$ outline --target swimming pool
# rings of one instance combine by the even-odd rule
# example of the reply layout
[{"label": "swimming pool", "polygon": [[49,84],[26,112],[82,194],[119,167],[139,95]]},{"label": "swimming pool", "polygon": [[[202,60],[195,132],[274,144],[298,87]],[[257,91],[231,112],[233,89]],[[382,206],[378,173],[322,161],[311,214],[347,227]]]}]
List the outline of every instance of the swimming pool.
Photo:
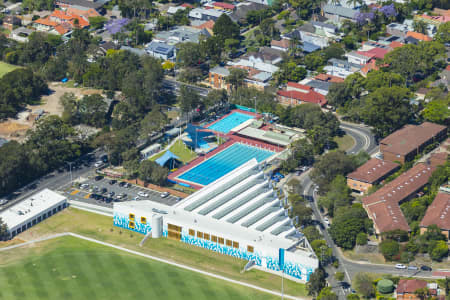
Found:
[{"label": "swimming pool", "polygon": [[239,125],[250,119],[254,119],[254,116],[238,112],[234,112],[229,115],[215,123],[209,126],[208,128],[212,130],[224,133],[228,133],[230,130]]},{"label": "swimming pool", "polygon": [[229,147],[193,168],[184,173],[177,178],[203,185],[207,185],[228,173],[253,158],[256,158],[258,162],[262,161],[273,155],[274,152],[242,144],[236,143]]}]

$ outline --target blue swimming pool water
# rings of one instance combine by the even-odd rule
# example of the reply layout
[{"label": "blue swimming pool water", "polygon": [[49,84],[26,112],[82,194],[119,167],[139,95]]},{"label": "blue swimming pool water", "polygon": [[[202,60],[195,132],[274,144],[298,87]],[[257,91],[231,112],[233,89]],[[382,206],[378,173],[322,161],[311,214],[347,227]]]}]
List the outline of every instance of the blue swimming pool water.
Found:
[{"label": "blue swimming pool water", "polygon": [[233,113],[215,123],[208,127],[209,129],[220,132],[224,133],[228,133],[231,129],[241,124],[250,119],[253,119],[254,117],[250,115],[242,113],[237,112],[233,112]]},{"label": "blue swimming pool water", "polygon": [[273,152],[246,145],[236,143],[215,155],[209,159],[184,173],[178,177],[178,178],[203,185],[207,185],[228,173],[253,158],[256,158],[258,162],[262,161],[273,155],[275,153]]}]

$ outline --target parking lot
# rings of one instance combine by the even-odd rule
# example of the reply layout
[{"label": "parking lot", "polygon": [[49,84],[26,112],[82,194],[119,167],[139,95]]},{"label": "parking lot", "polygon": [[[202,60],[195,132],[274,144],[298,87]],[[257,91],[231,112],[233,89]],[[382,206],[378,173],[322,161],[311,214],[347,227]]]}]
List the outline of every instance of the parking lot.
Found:
[{"label": "parking lot", "polygon": [[[161,192],[156,191],[135,185],[129,183],[129,187],[119,185],[120,181],[110,185],[110,179],[106,178],[99,180],[95,180],[95,178],[91,178],[81,183],[89,185],[87,187],[79,188],[74,187],[66,191],[69,199],[102,206],[107,207],[113,207],[113,202],[136,201],[149,200],[171,206],[178,202],[180,198],[170,195],[166,197],[161,197]],[[94,199],[92,195],[100,195],[99,199]],[[118,195],[125,195],[119,199]],[[147,195],[142,195],[143,193]]]}]

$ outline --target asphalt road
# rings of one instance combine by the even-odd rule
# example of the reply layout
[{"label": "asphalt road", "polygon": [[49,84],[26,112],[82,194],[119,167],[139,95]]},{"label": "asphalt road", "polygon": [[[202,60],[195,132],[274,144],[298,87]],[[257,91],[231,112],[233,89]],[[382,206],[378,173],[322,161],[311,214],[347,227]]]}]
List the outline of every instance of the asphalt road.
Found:
[{"label": "asphalt road", "polygon": [[162,83],[163,83],[163,87],[166,88],[174,90],[175,94],[177,94],[178,96],[179,90],[181,85],[189,86],[192,89],[196,91],[199,95],[203,97],[207,96],[210,90],[211,89],[199,87],[194,85],[192,85],[177,81],[176,80],[166,76]]},{"label": "asphalt road", "polygon": [[355,140],[355,145],[346,152],[349,154],[356,154],[362,150],[368,152],[370,155],[376,153],[378,150],[378,146],[370,128],[366,126],[345,122],[341,122],[340,128],[347,134],[351,136]]}]

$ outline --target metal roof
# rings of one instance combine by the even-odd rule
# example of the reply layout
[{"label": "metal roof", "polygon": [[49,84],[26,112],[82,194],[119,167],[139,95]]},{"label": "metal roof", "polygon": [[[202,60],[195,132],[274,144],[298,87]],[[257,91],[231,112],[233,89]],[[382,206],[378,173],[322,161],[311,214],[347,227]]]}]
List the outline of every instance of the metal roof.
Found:
[{"label": "metal roof", "polygon": [[326,4],[323,8],[323,10],[324,12],[329,14],[336,15],[344,17],[351,19],[354,19],[355,15],[360,11],[358,10],[346,7],[328,4]]}]

